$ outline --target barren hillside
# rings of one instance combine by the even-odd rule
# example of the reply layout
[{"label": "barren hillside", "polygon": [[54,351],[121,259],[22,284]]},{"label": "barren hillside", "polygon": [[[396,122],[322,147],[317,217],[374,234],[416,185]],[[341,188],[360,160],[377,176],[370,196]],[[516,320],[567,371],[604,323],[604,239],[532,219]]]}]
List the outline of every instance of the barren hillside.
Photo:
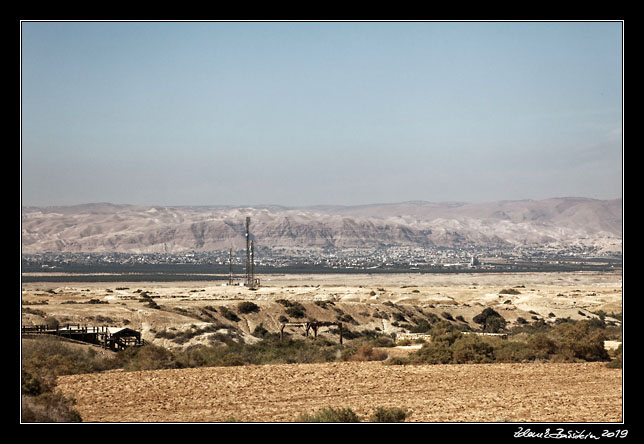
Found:
[{"label": "barren hillside", "polygon": [[621,251],[622,199],[608,201],[573,198],[562,198],[539,201],[509,201],[481,204],[415,202],[349,207],[332,207],[289,208],[276,206],[245,208],[219,207],[174,207],[91,204],[70,207],[22,208],[22,253],[59,252],[130,252],[134,253],[204,251],[238,249],[245,246],[244,225],[246,216],[252,216],[252,233],[258,246],[273,248],[369,248],[386,246],[447,247],[472,246],[550,246],[563,248],[576,245],[594,247],[600,251]]}]

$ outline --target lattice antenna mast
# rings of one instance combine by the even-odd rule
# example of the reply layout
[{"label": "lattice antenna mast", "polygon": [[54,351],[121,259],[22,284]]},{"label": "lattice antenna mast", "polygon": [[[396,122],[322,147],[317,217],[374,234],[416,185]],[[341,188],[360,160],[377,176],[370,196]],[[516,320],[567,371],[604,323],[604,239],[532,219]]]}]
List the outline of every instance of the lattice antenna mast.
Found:
[{"label": "lattice antenna mast", "polygon": [[254,278],[252,272],[251,245],[250,234],[250,218],[248,215],[246,218],[246,285],[251,288],[254,286]]},{"label": "lattice antenna mast", "polygon": [[233,283],[233,264],[232,266],[233,259],[232,252],[232,248],[230,248],[229,253],[229,285],[232,285]]},{"label": "lattice antenna mast", "polygon": [[251,282],[250,287],[255,289],[256,285],[254,270],[254,240],[251,240],[250,247],[250,256],[251,276]]}]

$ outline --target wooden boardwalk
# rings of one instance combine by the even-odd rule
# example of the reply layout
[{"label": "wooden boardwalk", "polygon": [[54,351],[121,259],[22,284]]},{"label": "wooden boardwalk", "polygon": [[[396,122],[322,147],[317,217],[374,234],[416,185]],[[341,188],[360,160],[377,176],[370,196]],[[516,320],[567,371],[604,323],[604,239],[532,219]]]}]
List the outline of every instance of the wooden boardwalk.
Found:
[{"label": "wooden boardwalk", "polygon": [[37,325],[33,326],[22,326],[22,336],[35,335],[53,335],[91,344],[98,345],[113,350],[121,350],[128,347],[144,345],[144,341],[141,337],[141,333],[135,330],[128,328],[97,326],[93,327],[77,325],[70,325],[60,328],[51,328],[46,325]]}]

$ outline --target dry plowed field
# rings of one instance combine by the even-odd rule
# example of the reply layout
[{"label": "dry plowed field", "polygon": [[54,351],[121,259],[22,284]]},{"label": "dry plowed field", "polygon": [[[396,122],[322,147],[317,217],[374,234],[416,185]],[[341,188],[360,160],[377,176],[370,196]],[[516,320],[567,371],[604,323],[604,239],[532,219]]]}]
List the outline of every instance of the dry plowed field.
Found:
[{"label": "dry plowed field", "polygon": [[108,373],[65,376],[59,378],[58,386],[64,394],[76,400],[76,408],[85,422],[209,422],[232,421],[255,422],[293,422],[303,413],[310,413],[328,406],[350,408],[365,419],[379,406],[404,408],[412,411],[406,420],[412,422],[616,422],[622,421],[622,373],[620,369],[607,369],[604,363],[555,364],[551,363],[456,365],[385,365],[381,362],[339,362],[320,364],[293,364]]}]

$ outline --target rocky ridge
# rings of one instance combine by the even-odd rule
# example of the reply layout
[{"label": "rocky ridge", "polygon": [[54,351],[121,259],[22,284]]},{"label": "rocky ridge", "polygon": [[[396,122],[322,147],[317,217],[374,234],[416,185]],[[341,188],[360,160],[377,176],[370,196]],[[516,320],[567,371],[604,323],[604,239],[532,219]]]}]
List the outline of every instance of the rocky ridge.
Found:
[{"label": "rocky ridge", "polygon": [[622,251],[622,199],[600,200],[581,198],[557,198],[544,200],[503,201],[480,204],[412,202],[355,206],[318,206],[302,208],[275,206],[236,207],[220,206],[199,207],[118,205],[103,203],[61,207],[23,207],[21,218],[22,253],[68,252],[181,253],[191,251],[209,251],[245,248],[245,217],[250,216],[252,220],[251,230],[257,246],[285,250],[303,248],[331,249],[336,248],[419,247],[515,246],[592,247],[601,252]]}]

